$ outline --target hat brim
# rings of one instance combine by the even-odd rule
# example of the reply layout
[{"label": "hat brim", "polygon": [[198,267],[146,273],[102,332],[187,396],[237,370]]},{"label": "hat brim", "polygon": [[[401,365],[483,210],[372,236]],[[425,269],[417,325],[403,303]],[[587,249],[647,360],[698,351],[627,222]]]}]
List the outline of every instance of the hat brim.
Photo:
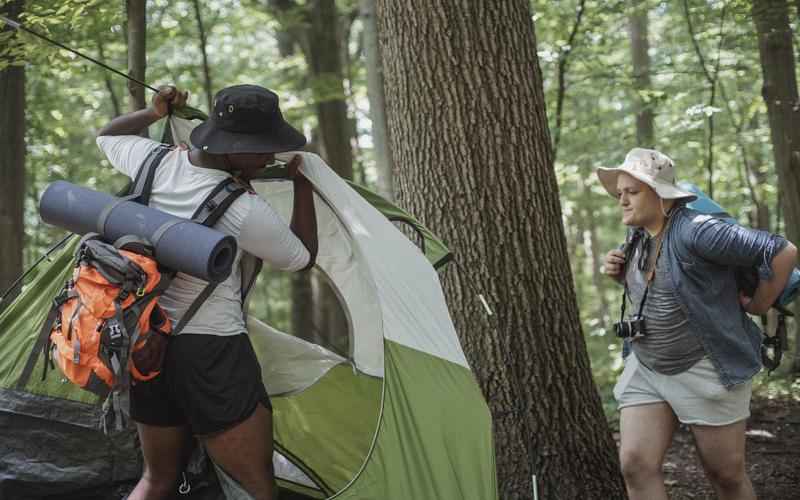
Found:
[{"label": "hat brim", "polygon": [[683,199],[689,202],[696,200],[697,196],[690,192],[682,190],[671,184],[652,179],[641,173],[627,169],[623,167],[612,168],[602,167],[597,168],[596,173],[601,183],[606,190],[612,197],[617,198],[617,180],[620,173],[624,173],[650,186],[658,195],[661,199]]},{"label": "hat brim", "polygon": [[249,153],[258,154],[283,152],[301,149],[306,143],[306,137],[286,122],[282,122],[278,127],[262,133],[252,134],[231,132],[218,128],[213,119],[208,119],[193,130],[190,135],[190,141],[196,147],[210,154],[232,154]]}]

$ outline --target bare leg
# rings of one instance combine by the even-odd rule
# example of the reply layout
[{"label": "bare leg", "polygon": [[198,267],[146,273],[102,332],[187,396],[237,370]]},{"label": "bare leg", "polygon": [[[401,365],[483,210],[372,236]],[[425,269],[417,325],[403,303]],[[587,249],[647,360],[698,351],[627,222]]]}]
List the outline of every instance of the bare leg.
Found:
[{"label": "bare leg", "polygon": [[187,458],[187,452],[190,448],[191,436],[186,427],[163,427],[153,426],[137,423],[137,429],[139,434],[144,460],[144,470],[141,478],[127,500],[161,500],[169,498],[175,493],[178,477]]},{"label": "bare leg", "polygon": [[272,464],[273,443],[272,430],[272,413],[259,404],[253,414],[244,421],[232,428],[209,437],[201,438],[210,457],[227,473],[257,500],[273,500],[275,488]]},{"label": "bare leg", "polygon": [[755,500],[756,496],[745,467],[746,419],[732,424],[723,426],[708,426],[694,425],[692,428],[698,451],[706,473],[720,500]]},{"label": "bare leg", "polygon": [[630,500],[667,500],[662,467],[665,454],[671,443],[678,421],[670,407],[665,403],[654,403],[623,408],[620,412],[620,462]]}]

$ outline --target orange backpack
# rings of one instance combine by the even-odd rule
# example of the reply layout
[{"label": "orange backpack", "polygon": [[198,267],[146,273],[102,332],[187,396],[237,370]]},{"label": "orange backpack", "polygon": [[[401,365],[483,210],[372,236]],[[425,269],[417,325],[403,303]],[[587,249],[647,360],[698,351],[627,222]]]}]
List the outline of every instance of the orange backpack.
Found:
[{"label": "orange backpack", "polygon": [[173,331],[170,322],[156,301],[170,281],[158,270],[158,265],[152,257],[118,249],[95,238],[83,240],[78,249],[74,275],[55,300],[56,310],[47,350],[51,358],[69,381],[104,398],[116,387],[127,387],[130,373],[135,380],[149,380],[158,375],[166,348],[167,336]]}]

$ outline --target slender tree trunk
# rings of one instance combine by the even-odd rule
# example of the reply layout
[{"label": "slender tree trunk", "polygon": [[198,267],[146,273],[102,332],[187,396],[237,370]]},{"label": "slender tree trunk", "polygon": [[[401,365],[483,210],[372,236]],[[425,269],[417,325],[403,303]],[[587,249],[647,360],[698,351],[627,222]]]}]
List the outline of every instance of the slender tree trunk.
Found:
[{"label": "slender tree trunk", "polygon": [[391,154],[389,148],[388,131],[386,121],[383,71],[379,44],[374,0],[361,0],[361,14],[364,25],[364,48],[367,73],[367,89],[372,127],[371,134],[376,166],[378,174],[378,192],[389,199],[393,198],[393,190]]},{"label": "slender tree trunk", "polygon": [[[727,4],[723,4],[720,16],[719,37],[716,60],[712,68],[707,62],[696,35],[692,20],[691,9],[688,0],[683,0],[683,9],[692,45],[698,58],[698,61],[709,84],[709,94],[708,109],[713,109],[715,105],[722,48],[725,39],[723,30],[727,9]],[[714,149],[715,127],[714,113],[710,112],[708,116],[706,169],[708,173],[707,193],[710,198],[714,198]]]},{"label": "slender tree trunk", "polygon": [[321,134],[324,157],[334,170],[345,179],[353,179],[353,160],[350,131],[343,81],[343,68],[340,49],[342,43],[339,28],[338,15],[335,0],[313,0],[309,2],[308,13],[310,20],[308,35],[308,61],[314,88],[318,119]]},{"label": "slender tree trunk", "polygon": [[[105,70],[103,73],[104,82],[109,94],[112,104],[113,114],[112,118],[119,116],[123,113],[122,112],[120,101],[114,88],[114,84],[111,73]],[[98,36],[96,42],[101,62],[106,60],[103,42],[100,36]]]},{"label": "slender tree trunk", "polygon": [[[787,237],[796,244],[800,242],[800,122],[797,117],[800,113],[793,44],[793,37],[789,21],[788,5],[786,0],[753,0],[752,12],[759,41],[759,48],[763,78],[762,93],[767,105],[775,165],[779,181],[779,192],[781,199]],[[794,372],[800,372],[800,342],[796,342],[796,356],[792,367]]]},{"label": "slender tree trunk", "polygon": [[[26,120],[25,97],[25,65],[12,65],[0,70],[0,149],[0,227],[0,293],[5,292],[22,271],[23,263],[24,233],[25,161],[26,148],[25,141]],[[12,20],[18,20],[24,5],[24,0],[16,0],[3,5],[0,12]],[[4,63],[14,63],[7,54],[0,54],[0,61]],[[2,31],[7,31],[11,29],[4,26]]]},{"label": "slender tree trunk", "polygon": [[648,10],[647,3],[641,0],[636,0],[636,5],[629,16],[629,33],[631,46],[633,69],[633,82],[636,95],[635,101],[636,117],[636,131],[637,145],[647,148],[655,147],[654,126],[654,112],[650,98],[645,97],[645,93],[651,90],[649,46],[648,31]]},{"label": "slender tree trunk", "polygon": [[557,69],[557,93],[556,102],[555,125],[552,153],[553,155],[553,162],[555,163],[559,149],[563,117],[563,107],[567,89],[566,78],[569,60],[569,57],[574,49],[576,37],[580,28],[585,9],[585,0],[579,0],[573,25],[568,39],[566,43],[561,49],[559,55]]},{"label": "slender tree trunk", "polygon": [[206,94],[208,110],[210,114],[213,110],[213,87],[207,51],[207,36],[203,21],[202,12],[199,4],[199,0],[193,0],[193,4],[200,42],[203,64],[203,81],[204,89]]},{"label": "slender tree trunk", "polygon": [[[146,72],[146,0],[126,0],[128,56],[128,74],[140,81],[145,82]],[[136,83],[128,81],[129,97],[129,110],[133,111],[144,109],[147,105],[145,94],[145,88]],[[147,129],[141,132],[144,137],[149,136]]]},{"label": "slender tree trunk", "polygon": [[[413,0],[404,2],[378,0],[377,7],[387,100],[387,114],[394,165],[398,201],[444,238],[455,254],[459,266],[450,268],[442,280],[460,338],[493,414],[500,497],[507,500],[533,498],[532,476],[536,476],[538,499],[617,499],[625,496],[613,443],[593,381],[579,319],[563,227],[532,19],[528,0],[458,1]],[[487,316],[472,290],[478,289],[492,304],[496,316]]]},{"label": "slender tree trunk", "polygon": [[599,320],[601,325],[605,326],[610,309],[606,296],[607,284],[609,280],[605,277],[601,271],[603,256],[603,252],[600,246],[597,227],[598,223],[596,219],[596,209],[591,190],[587,187],[585,191],[588,200],[584,208],[585,212],[585,219],[588,226],[589,238],[589,245],[586,247],[591,268],[592,281],[599,304],[595,316]]},{"label": "slender tree trunk", "polygon": [[[747,150],[747,157],[752,160],[752,175],[755,181],[755,188],[756,192],[754,196],[755,213],[754,227],[767,231],[771,231],[770,212],[770,206],[765,202],[766,188],[770,182],[768,174],[768,170],[764,168],[765,160],[762,153],[762,144],[755,144]],[[748,124],[749,129],[754,132],[760,128],[759,119],[760,114],[756,111]]]}]

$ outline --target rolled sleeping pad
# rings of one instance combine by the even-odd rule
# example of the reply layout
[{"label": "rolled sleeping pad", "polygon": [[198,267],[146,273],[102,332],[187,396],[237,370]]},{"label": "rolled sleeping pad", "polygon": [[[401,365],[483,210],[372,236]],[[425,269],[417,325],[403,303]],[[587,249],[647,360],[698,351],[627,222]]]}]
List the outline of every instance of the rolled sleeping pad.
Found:
[{"label": "rolled sleeping pad", "polygon": [[112,243],[123,236],[133,235],[152,244],[156,261],[163,266],[209,282],[222,282],[229,276],[238,249],[235,238],[208,227],[135,202],[61,181],[57,181],[49,185],[40,200],[40,215],[45,222],[81,235],[92,232],[98,233],[107,241]]},{"label": "rolled sleeping pad", "polygon": [[[688,207],[699,212],[717,217],[737,225],[738,221],[729,215],[721,206],[711,199],[697,186],[688,182],[679,182],[678,187],[684,191],[688,191],[696,195],[697,199],[687,204]],[[783,307],[787,306],[794,301],[800,291],[800,269],[794,268],[789,277],[787,284],[781,294],[775,302],[775,305]],[[751,270],[749,269],[742,273],[741,279],[745,284],[746,291],[754,291],[758,281],[758,271],[754,268]]]}]

